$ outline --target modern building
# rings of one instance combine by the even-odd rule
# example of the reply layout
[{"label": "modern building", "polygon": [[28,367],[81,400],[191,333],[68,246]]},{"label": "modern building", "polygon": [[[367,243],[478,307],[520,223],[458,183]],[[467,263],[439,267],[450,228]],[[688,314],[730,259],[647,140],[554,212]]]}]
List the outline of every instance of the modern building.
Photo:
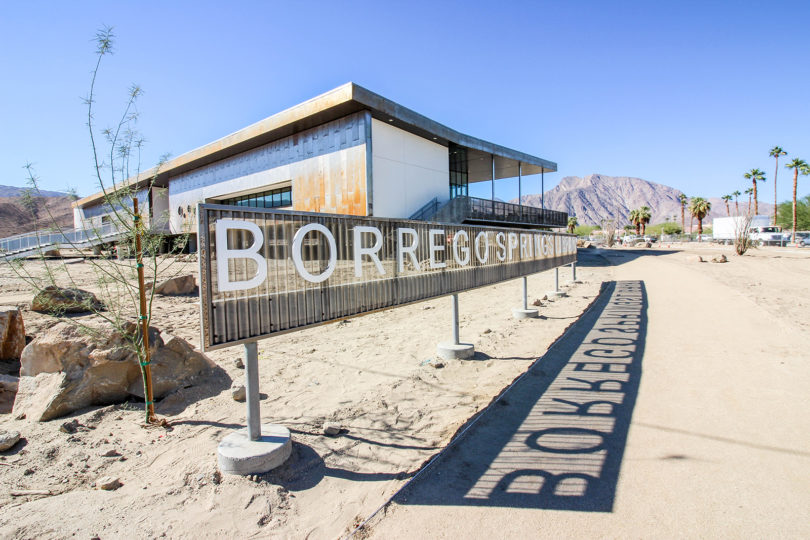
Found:
[{"label": "modern building", "polygon": [[[507,178],[517,178],[520,190],[525,177],[558,170],[554,162],[462,134],[355,84],[348,83],[181,156],[128,182],[137,192],[140,205],[148,207],[152,227],[163,228],[169,235],[197,231],[196,204],[206,202],[352,215],[535,227],[565,227],[567,214],[495,201],[494,182]],[[102,192],[74,202],[75,227],[99,226],[109,220],[110,207]],[[491,182],[493,198],[487,199],[469,197],[469,184]]]}]

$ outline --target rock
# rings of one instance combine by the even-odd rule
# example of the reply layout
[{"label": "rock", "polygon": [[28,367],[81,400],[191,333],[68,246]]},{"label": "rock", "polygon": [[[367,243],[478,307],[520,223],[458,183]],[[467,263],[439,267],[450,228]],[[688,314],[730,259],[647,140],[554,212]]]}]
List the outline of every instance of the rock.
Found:
[{"label": "rock", "polygon": [[21,311],[15,306],[0,306],[0,360],[10,360],[19,358],[25,345],[25,333],[22,315]]},{"label": "rock", "polygon": [[341,424],[334,422],[325,422],[323,425],[323,434],[330,436],[336,436],[341,432],[342,428]]},{"label": "rock", "polygon": [[431,366],[437,369],[440,369],[445,367],[445,363],[441,361],[437,361],[437,362],[431,364]]},{"label": "rock", "polygon": [[728,262],[728,261],[727,257],[723,254],[718,254],[720,255],[715,255],[711,260],[712,263],[724,263]]},{"label": "rock", "polygon": [[649,242],[643,241],[639,241],[634,244],[634,247],[642,247],[649,248],[651,247],[651,243]]},{"label": "rock", "polygon": [[484,334],[488,334],[492,332],[492,330],[488,328],[486,329],[481,333]]},{"label": "rock", "polygon": [[[195,279],[193,275],[184,275],[170,278],[158,283],[154,292],[161,295],[172,296],[194,294],[196,291]],[[154,282],[149,282],[145,284],[146,290],[151,290]]]},{"label": "rock", "polygon": [[31,306],[31,310],[38,312],[59,315],[66,313],[84,313],[95,311],[104,310],[104,305],[93,293],[79,289],[65,288],[53,286],[47,286],[36,295],[33,300]]},{"label": "rock", "polygon": [[595,249],[596,247],[594,243],[590,242],[586,242],[584,246],[585,248],[590,249]]},{"label": "rock", "polygon": [[5,451],[13,447],[20,439],[20,433],[17,431],[12,431],[0,430],[0,451]]},{"label": "rock", "polygon": [[119,478],[110,476],[106,476],[101,478],[96,481],[96,486],[98,489],[110,491],[116,490],[124,485],[121,483]]},{"label": "rock", "polygon": [[246,401],[246,389],[244,385],[236,382],[233,382],[231,389],[231,393],[232,397],[235,401],[242,402]]},{"label": "rock", "polygon": [[236,358],[234,361],[234,366],[238,369],[244,369],[245,367],[242,358]]},{"label": "rock", "polygon": [[118,451],[114,449],[110,449],[109,451],[99,453],[100,457],[112,458],[116,457],[120,457],[121,455]]},{"label": "rock", "polygon": [[0,394],[5,393],[12,393],[16,394],[18,389],[19,381],[19,377],[14,376],[10,375],[0,374]]},{"label": "rock", "polygon": [[698,263],[705,262],[701,255],[688,255],[686,258],[687,262],[696,262]]},{"label": "rock", "polygon": [[[63,416],[84,407],[122,402],[133,396],[143,399],[143,383],[137,356],[123,336],[105,327],[95,327],[94,337],[65,322],[53,326],[26,346],[21,357],[21,375],[13,411],[14,416],[25,414],[29,420],[42,421]],[[196,351],[186,341],[150,326],[149,333],[154,399],[160,399],[177,389],[194,383],[197,378],[216,368],[215,364],[204,355]],[[136,330],[133,323],[130,331]]]},{"label": "rock", "polygon": [[[538,307],[543,305],[541,299],[535,299],[532,303],[533,306]],[[544,298],[545,300],[545,297]]]},{"label": "rock", "polygon": [[68,434],[72,434],[77,432],[80,425],[77,419],[76,419],[63,423],[60,427],[60,431]]}]

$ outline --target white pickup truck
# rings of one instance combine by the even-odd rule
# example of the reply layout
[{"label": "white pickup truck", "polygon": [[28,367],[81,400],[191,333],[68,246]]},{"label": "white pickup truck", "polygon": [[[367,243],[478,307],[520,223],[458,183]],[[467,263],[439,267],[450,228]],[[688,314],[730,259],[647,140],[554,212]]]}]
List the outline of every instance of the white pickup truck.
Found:
[{"label": "white pickup truck", "polygon": [[[784,242],[781,227],[770,225],[771,220],[770,216],[758,215],[752,217],[749,227],[749,233],[751,241],[757,245],[782,245]],[[744,215],[732,217],[719,218],[713,219],[712,230],[712,237],[715,242],[729,244],[733,243],[737,229],[741,226],[745,219]]]}]

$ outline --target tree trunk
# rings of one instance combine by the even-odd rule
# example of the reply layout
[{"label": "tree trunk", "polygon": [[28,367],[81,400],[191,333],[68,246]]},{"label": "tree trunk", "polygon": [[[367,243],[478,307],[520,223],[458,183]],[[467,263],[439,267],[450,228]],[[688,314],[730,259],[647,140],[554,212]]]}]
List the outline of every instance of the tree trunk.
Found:
[{"label": "tree trunk", "polygon": [[726,206],[727,212],[727,216],[731,217],[730,216],[730,211],[728,201],[724,201]]},{"label": "tree trunk", "polygon": [[684,206],[682,202],[681,207],[682,229],[682,233],[685,233],[685,217]]},{"label": "tree trunk", "polygon": [[775,156],[776,164],[774,176],[774,210],[773,225],[776,225],[777,221],[778,206],[777,197],[777,184],[778,162],[778,156],[779,155]]},{"label": "tree trunk", "polygon": [[796,243],[797,216],[797,182],[799,169],[797,166],[794,170],[793,195],[792,218],[792,243]]},{"label": "tree trunk", "polygon": [[758,203],[757,188],[757,184],[756,180],[753,180],[753,193],[754,211],[754,215],[758,215]]},{"label": "tree trunk", "polygon": [[698,217],[698,241],[701,242],[702,240],[703,227],[702,226],[702,219],[704,218]]},{"label": "tree trunk", "polygon": [[737,198],[735,195],[735,201],[736,215],[739,215],[739,207]]}]

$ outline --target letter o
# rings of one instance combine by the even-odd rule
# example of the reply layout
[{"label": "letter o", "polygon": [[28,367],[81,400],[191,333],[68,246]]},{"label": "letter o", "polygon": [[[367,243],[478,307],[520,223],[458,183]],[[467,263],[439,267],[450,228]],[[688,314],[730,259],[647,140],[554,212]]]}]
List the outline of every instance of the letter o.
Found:
[{"label": "letter o", "polygon": [[[329,278],[336,268],[336,244],[333,234],[324,226],[317,223],[311,223],[300,228],[294,236],[292,247],[292,257],[294,265],[299,274],[306,280],[313,283],[320,283]],[[304,238],[311,231],[317,231],[322,233],[326,238],[330,249],[328,265],[324,272],[316,276],[307,271],[304,266],[301,254],[302,246]]]},{"label": "letter o", "polygon": [[[481,264],[485,264],[487,262],[489,253],[489,237],[486,231],[482,231],[477,234],[475,238],[475,249],[476,257]],[[480,244],[479,239],[483,237],[484,239],[484,254],[482,258],[479,248]]]}]

